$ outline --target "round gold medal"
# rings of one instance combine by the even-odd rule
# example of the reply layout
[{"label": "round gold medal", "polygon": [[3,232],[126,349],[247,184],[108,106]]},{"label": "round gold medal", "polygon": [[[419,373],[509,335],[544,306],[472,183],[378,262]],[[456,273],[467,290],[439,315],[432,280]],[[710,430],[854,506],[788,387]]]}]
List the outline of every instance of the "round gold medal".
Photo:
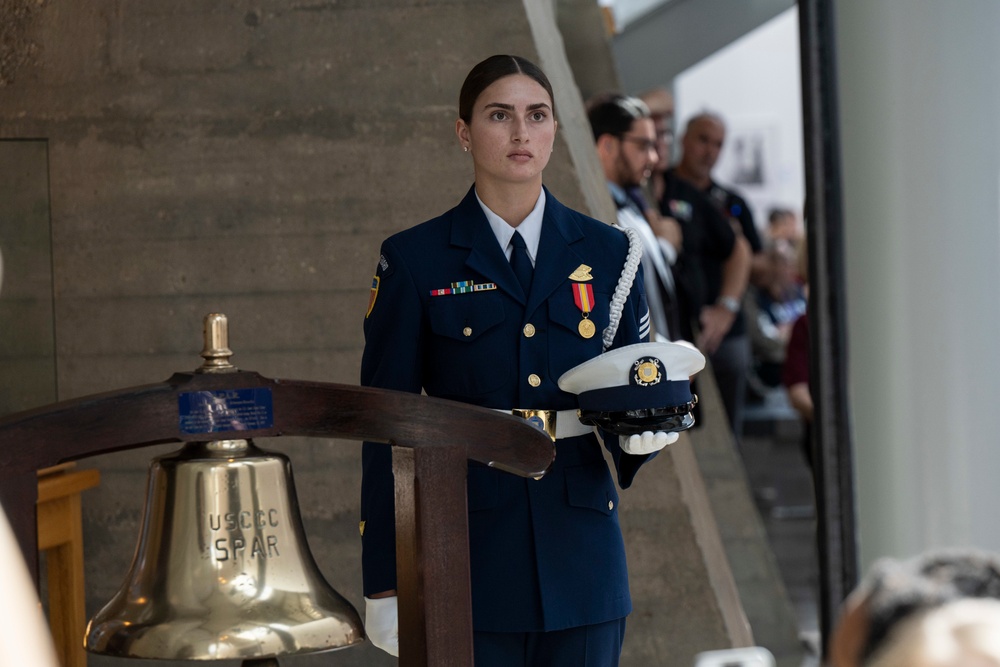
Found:
[{"label": "round gold medal", "polygon": [[588,339],[594,336],[596,331],[595,325],[588,319],[582,319],[578,326],[578,331],[582,337]]}]

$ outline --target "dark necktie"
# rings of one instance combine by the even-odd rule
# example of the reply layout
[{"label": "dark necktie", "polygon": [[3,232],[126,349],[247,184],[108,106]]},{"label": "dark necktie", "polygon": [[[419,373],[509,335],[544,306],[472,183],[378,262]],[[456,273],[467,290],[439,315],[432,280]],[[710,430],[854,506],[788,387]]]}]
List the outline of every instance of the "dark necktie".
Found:
[{"label": "dark necktie", "polygon": [[513,248],[510,262],[513,270],[524,291],[526,297],[529,293],[532,280],[533,268],[529,257],[527,251],[525,242],[519,233],[515,231],[511,239],[511,244]]}]

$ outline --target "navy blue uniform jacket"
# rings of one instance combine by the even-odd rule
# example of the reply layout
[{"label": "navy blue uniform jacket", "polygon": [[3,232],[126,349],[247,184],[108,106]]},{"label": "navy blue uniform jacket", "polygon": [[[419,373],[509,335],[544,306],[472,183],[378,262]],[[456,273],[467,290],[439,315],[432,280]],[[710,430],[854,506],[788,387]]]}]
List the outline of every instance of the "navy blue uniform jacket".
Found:
[{"label": "navy blue uniform jacket", "polygon": [[[438,217],[385,240],[372,288],[374,298],[364,323],[366,343],[361,370],[362,385],[415,392],[491,408],[576,409],[576,396],[559,390],[557,380],[566,370],[602,353],[601,333],[608,324],[610,301],[627,256],[628,239],[621,231],[562,206],[548,191],[531,292],[526,298],[472,190],[457,207]],[[558,440],[554,465],[541,480],[525,479],[471,462],[467,479],[474,628],[479,631],[516,632],[557,630],[622,618],[631,611],[624,547],[618,520],[618,495],[595,434]],[[396,588],[393,480],[389,444],[364,443],[361,515],[365,596]],[[577,331],[582,314],[575,304],[569,275],[582,265],[591,267],[596,335],[587,340]],[[613,347],[640,342],[640,320],[648,316],[639,273],[625,305]],[[629,486],[638,467],[650,457],[623,454],[616,436],[605,437],[623,488]],[[438,296],[430,293],[462,281],[496,285],[496,289]],[[537,387],[528,382],[532,373],[541,379]],[[533,336],[524,331],[530,322]]]}]

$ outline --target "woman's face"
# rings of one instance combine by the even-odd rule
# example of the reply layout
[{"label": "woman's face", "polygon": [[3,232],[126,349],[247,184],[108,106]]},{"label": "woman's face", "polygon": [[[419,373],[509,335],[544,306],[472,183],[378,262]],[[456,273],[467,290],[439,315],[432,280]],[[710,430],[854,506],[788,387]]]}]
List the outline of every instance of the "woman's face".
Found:
[{"label": "woman's face", "polygon": [[467,147],[473,158],[477,183],[487,180],[503,183],[528,183],[541,180],[541,174],[551,155],[557,124],[553,116],[552,101],[545,89],[531,77],[521,74],[512,74],[499,79],[483,90],[475,102],[469,124],[459,118],[456,125],[456,130],[461,146]]}]

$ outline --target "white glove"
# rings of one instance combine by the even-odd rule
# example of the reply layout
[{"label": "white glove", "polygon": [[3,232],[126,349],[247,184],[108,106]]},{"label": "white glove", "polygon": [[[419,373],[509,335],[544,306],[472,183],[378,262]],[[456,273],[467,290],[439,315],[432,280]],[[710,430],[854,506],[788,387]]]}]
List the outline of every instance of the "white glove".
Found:
[{"label": "white glove", "polygon": [[660,450],[670,444],[674,443],[679,437],[679,433],[658,431],[656,432],[646,431],[641,434],[634,434],[630,436],[620,436],[620,444],[621,448],[625,453],[635,455],[646,455]]},{"label": "white glove", "polygon": [[374,646],[398,658],[399,650],[398,609],[397,596],[374,599],[365,597],[365,631]]}]

